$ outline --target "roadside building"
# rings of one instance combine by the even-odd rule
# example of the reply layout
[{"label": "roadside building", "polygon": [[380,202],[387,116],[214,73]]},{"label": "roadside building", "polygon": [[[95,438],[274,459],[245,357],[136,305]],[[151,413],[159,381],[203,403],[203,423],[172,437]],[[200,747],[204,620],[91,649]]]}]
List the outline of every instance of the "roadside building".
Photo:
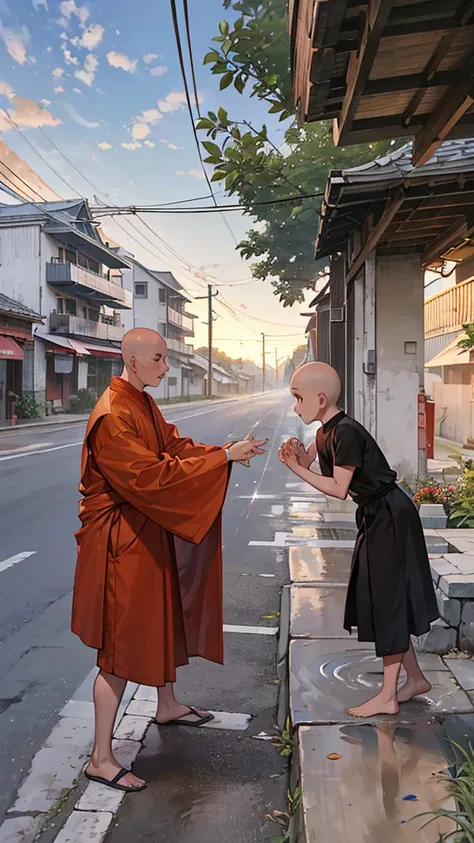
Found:
[{"label": "roadside building", "polygon": [[37,402],[51,411],[67,410],[72,396],[83,390],[99,395],[109,382],[111,375],[120,370],[120,342],[123,336],[122,312],[132,309],[132,295],[123,287],[122,272],[130,265],[104,244],[97,231],[87,201],[81,200],[0,206],[0,293],[44,319],[44,324],[35,324],[32,344],[26,348],[27,360],[24,367],[31,390]]},{"label": "roadside building", "polygon": [[34,353],[33,326],[43,323],[40,314],[28,307],[0,293],[0,422],[10,419],[14,413],[17,398],[25,394],[34,392]]}]

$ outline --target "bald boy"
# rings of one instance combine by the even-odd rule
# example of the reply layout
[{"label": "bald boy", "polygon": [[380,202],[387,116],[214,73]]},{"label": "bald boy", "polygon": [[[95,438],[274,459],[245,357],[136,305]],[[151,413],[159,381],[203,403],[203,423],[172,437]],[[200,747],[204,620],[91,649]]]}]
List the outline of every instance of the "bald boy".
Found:
[{"label": "bald boy", "polygon": [[[338,405],[341,388],[339,377],[333,368],[323,363],[315,362],[302,365],[293,373],[289,388],[296,402],[294,409],[304,423],[321,422],[315,442],[306,450],[299,440],[293,438],[279,447],[280,458],[297,476],[322,493],[343,500],[350,495],[358,506],[356,517],[358,532],[353,557],[345,609],[344,628],[350,632],[357,627],[359,641],[375,643],[376,654],[383,658],[384,671],[382,688],[378,694],[363,704],[347,710],[349,714],[359,717],[371,717],[381,714],[395,715],[399,710],[399,704],[430,691],[431,685],[420,670],[411,638],[427,633],[431,623],[439,616],[422,527],[416,507],[396,483],[396,473],[392,470],[377,443],[364,427],[341,411]],[[398,690],[399,675],[402,664],[407,675],[405,684]],[[318,456],[321,475],[309,470]]]}]

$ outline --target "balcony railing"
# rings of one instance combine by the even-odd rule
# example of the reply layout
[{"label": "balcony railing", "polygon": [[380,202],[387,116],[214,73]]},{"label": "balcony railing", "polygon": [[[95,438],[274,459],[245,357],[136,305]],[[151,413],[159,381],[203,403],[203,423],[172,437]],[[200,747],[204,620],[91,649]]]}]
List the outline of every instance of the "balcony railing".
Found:
[{"label": "balcony railing", "polygon": [[474,279],[470,279],[441,292],[426,300],[424,309],[425,321],[425,337],[428,337],[460,331],[465,323],[474,323]]},{"label": "balcony railing", "polygon": [[170,307],[168,307],[168,319],[169,323],[188,332],[192,334],[194,333],[194,323],[192,319],[177,311]]},{"label": "balcony railing", "polygon": [[46,264],[46,280],[48,284],[57,287],[70,287],[76,295],[82,294],[95,302],[109,305],[121,309],[132,309],[133,294],[116,283],[109,281],[101,276],[74,264],[67,262],[63,263],[57,262]]},{"label": "balcony railing", "polygon": [[75,336],[119,342],[123,339],[124,331],[123,326],[118,326],[112,325],[102,322],[97,322],[72,315],[66,314],[50,313],[50,333],[66,334],[70,334]]},{"label": "balcony railing", "polygon": [[190,344],[183,343],[178,340],[172,339],[166,339],[168,351],[172,351],[188,356],[192,356],[194,353],[194,345]]}]

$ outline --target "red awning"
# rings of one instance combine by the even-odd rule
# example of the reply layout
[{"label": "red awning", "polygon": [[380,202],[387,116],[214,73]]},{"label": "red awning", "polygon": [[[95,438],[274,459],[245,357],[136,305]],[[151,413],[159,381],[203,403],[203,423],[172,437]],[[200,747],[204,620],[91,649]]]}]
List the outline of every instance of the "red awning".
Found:
[{"label": "red awning", "polygon": [[13,360],[24,360],[24,354],[22,349],[14,340],[9,337],[3,336],[0,335],[0,359]]},{"label": "red awning", "polygon": [[121,349],[113,346],[100,346],[89,343],[87,340],[82,342],[90,355],[97,356],[112,358],[119,358],[122,356]]}]

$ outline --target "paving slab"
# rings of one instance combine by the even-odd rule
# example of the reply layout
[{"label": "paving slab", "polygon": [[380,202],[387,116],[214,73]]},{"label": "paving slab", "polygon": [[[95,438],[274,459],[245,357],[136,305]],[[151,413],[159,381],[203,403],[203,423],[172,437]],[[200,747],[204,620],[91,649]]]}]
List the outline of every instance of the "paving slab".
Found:
[{"label": "paving slab", "polygon": [[0,843],[33,843],[39,829],[44,821],[43,816],[19,816],[21,817],[10,818],[6,819],[0,826]]},{"label": "paving slab", "polygon": [[456,573],[454,574],[447,574],[440,577],[439,584],[440,590],[449,597],[463,598],[467,599],[474,598],[474,577],[470,574]]},{"label": "paving slab", "polygon": [[451,670],[459,684],[465,691],[474,691],[474,662],[470,659],[459,659],[451,658],[444,660],[447,667]]},{"label": "paving slab", "polygon": [[105,836],[113,818],[113,814],[108,811],[87,812],[75,810],[70,816],[62,830],[56,838],[55,843],[103,843]]},{"label": "paving slab", "polygon": [[298,546],[289,548],[290,578],[292,582],[319,582],[327,584],[337,583],[347,585],[349,577],[352,555],[351,549],[334,549]]},{"label": "paving slab", "polygon": [[320,586],[315,587],[302,585],[292,587],[290,592],[291,598],[290,636],[294,638],[301,637],[314,639],[336,639],[340,638],[350,640],[350,635],[343,627],[344,613],[346,594],[345,589],[335,586],[326,587]]},{"label": "paving slab", "polygon": [[[382,660],[376,658],[374,652],[363,649],[364,645],[357,642],[340,640],[310,641],[300,639],[290,642],[290,707],[293,724],[321,724],[354,723],[354,719],[345,710],[359,704],[379,690],[383,672]],[[444,669],[432,669],[433,661],[429,669],[423,668],[433,687],[429,693],[402,705],[399,714],[394,717],[378,716],[370,722],[383,722],[389,720],[397,722],[415,722],[440,718],[448,714],[473,712],[474,708],[467,694],[458,687],[450,673]]]},{"label": "paving slab", "polygon": [[[388,723],[375,725],[337,726],[304,726],[299,729],[299,755],[303,821],[306,843],[438,843],[441,834],[451,832],[454,828],[452,821],[440,817],[427,826],[427,817],[414,819],[418,815],[441,807],[455,808],[446,787],[434,774],[446,767],[443,745],[444,732],[439,724],[420,724],[415,726]],[[341,757],[331,761],[328,756],[335,753]],[[409,795],[416,795],[416,802],[404,798]]]}]

